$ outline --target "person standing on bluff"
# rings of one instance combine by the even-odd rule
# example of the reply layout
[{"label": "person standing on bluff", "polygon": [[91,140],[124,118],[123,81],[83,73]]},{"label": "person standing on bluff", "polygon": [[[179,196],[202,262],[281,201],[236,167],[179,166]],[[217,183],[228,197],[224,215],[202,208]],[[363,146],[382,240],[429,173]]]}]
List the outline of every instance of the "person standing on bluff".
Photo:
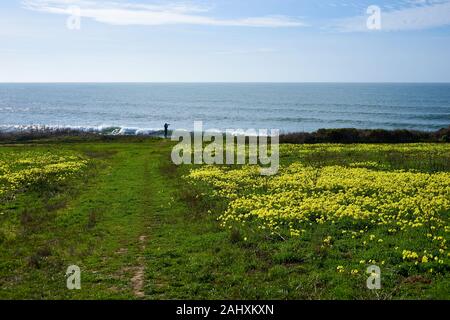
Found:
[{"label": "person standing on bluff", "polygon": [[166,139],[168,136],[168,129],[170,125],[171,124],[165,123],[164,126],[164,135]]}]

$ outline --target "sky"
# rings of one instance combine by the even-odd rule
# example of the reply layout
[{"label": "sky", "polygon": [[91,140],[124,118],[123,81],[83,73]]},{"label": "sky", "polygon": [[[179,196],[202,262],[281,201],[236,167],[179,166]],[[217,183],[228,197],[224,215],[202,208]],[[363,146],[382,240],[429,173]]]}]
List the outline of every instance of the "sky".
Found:
[{"label": "sky", "polygon": [[185,0],[110,0],[104,1],[82,0],[1,0],[0,5],[0,82],[450,82],[450,0]]}]

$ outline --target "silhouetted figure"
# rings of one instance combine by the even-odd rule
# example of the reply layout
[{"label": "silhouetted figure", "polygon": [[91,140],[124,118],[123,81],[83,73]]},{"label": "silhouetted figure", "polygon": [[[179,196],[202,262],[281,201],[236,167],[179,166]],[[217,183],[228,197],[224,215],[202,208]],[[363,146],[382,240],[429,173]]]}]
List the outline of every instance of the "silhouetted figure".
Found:
[{"label": "silhouetted figure", "polygon": [[165,123],[164,126],[164,135],[166,139],[168,136],[168,129],[170,125],[171,124]]}]

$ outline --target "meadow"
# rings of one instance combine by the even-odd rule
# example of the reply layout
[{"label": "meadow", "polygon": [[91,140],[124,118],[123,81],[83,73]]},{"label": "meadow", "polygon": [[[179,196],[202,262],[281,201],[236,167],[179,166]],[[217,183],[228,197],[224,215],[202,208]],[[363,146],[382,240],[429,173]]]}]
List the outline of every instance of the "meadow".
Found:
[{"label": "meadow", "polygon": [[[281,167],[276,176],[261,176],[256,166],[173,165],[170,160],[171,142],[161,139],[143,138],[87,139],[83,137],[9,144],[0,146],[0,299],[274,299],[450,299],[450,260],[448,246],[450,227],[450,143],[390,144],[318,144],[304,145],[284,144],[280,146]],[[82,290],[66,289],[65,271],[71,263],[80,266],[82,273]],[[366,288],[367,268],[372,264],[381,268],[381,290],[370,290]]]},{"label": "meadow", "polygon": [[[450,253],[447,245],[450,229],[449,221],[450,203],[450,148],[447,144],[383,145],[322,145],[282,145],[280,153],[284,159],[280,172],[275,176],[261,176],[256,166],[247,166],[237,168],[210,166],[191,170],[185,178],[201,190],[210,203],[223,203],[218,208],[210,210],[223,228],[229,229],[236,239],[255,245],[265,242],[280,242],[289,248],[278,257],[279,261],[287,265],[318,264],[324,273],[339,273],[348,280],[353,277],[363,285],[360,275],[367,278],[366,270],[369,265],[379,265],[384,279],[395,282],[403,277],[425,282],[439,279],[448,274]],[[311,249],[309,255],[304,249],[305,245]]]}]

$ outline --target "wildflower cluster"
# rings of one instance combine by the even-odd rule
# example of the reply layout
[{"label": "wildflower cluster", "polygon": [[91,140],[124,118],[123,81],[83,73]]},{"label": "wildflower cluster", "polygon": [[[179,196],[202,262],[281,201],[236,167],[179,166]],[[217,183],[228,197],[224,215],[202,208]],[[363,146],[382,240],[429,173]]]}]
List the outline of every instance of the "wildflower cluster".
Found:
[{"label": "wildflower cluster", "polygon": [[[362,247],[372,244],[387,247],[386,240],[399,234],[407,235],[412,233],[426,235],[429,239],[423,248],[433,252],[421,256],[405,247],[402,256],[404,261],[426,263],[432,259],[443,263],[448,260],[446,240],[449,236],[450,190],[450,171],[423,172],[419,170],[391,169],[389,162],[361,161],[344,164],[328,164],[316,166],[304,159],[319,159],[315,153],[318,147],[325,154],[343,154],[347,153],[362,154],[375,151],[397,153],[405,153],[409,160],[411,155],[419,159],[433,152],[445,164],[450,151],[449,145],[354,145],[350,146],[330,145],[313,146],[283,145],[281,149],[281,157],[294,160],[282,165],[278,175],[271,177],[261,176],[256,166],[231,167],[205,166],[190,171],[187,177],[192,184],[211,187],[209,196],[216,200],[224,200],[227,204],[227,209],[218,216],[222,227],[227,228],[250,226],[255,230],[285,237],[300,237],[311,224],[356,225],[365,225],[361,230],[342,230],[342,237],[347,236],[360,240]],[[386,236],[382,238],[366,232],[369,228],[385,228]],[[331,247],[333,240],[330,236],[323,240],[322,247]],[[345,268],[338,268],[338,272],[344,272]],[[358,273],[352,269],[351,274]]]},{"label": "wildflower cluster", "polygon": [[62,152],[52,152],[9,150],[3,150],[0,154],[0,199],[13,196],[17,193],[21,191],[36,185],[59,183],[75,175],[84,169],[87,165],[87,161],[73,154],[69,154]]}]

